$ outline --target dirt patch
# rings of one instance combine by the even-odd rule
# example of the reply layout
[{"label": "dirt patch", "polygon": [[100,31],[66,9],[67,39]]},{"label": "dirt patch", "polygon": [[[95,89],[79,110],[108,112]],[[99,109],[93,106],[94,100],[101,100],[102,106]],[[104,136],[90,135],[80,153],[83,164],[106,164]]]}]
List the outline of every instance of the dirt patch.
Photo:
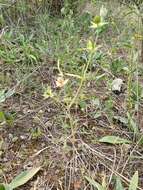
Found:
[{"label": "dirt patch", "polygon": [[[17,89],[15,94],[3,103],[1,109],[7,113],[15,113],[11,126],[6,122],[0,129],[0,137],[3,143],[2,144],[0,155],[0,165],[1,171],[0,182],[10,182],[13,178],[15,176],[23,170],[36,166],[42,166],[41,171],[27,184],[19,189],[34,189],[34,188],[43,190],[50,189],[74,189],[76,190],[85,188],[90,189],[84,176],[91,176],[97,181],[101,182],[104,177],[108,184],[110,182],[114,175],[121,175],[126,183],[134,173],[137,169],[139,172],[140,178],[141,180],[143,175],[142,171],[143,163],[142,157],[143,147],[134,143],[131,145],[118,145],[114,146],[106,144],[102,144],[97,141],[98,138],[108,135],[117,135],[129,139],[133,137],[132,133],[128,131],[127,127],[116,121],[112,126],[107,114],[103,113],[98,118],[93,117],[93,113],[98,111],[92,103],[88,102],[88,106],[86,110],[82,111],[80,107],[73,107],[70,112],[77,121],[75,139],[72,138],[71,129],[65,128],[62,125],[61,120],[63,112],[63,108],[50,99],[44,101],[43,96],[42,85],[50,85],[54,89],[54,85],[56,73],[49,65],[43,65],[26,80],[30,80],[30,83],[22,83]],[[98,86],[93,83],[91,83],[89,87],[92,94],[94,91],[103,103],[108,100],[110,96],[114,96],[114,100],[113,111],[122,116],[125,112],[123,108],[124,95],[118,96],[106,93],[106,87],[102,82],[102,86]],[[12,79],[9,83],[10,86],[15,85],[15,77],[13,71]],[[110,183],[110,190],[114,184]]]}]

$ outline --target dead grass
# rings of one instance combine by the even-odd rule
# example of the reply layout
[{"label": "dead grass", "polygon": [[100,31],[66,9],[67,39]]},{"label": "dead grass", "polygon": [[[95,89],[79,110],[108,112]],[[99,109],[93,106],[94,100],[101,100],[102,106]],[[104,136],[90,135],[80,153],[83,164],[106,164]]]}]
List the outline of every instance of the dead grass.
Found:
[{"label": "dead grass", "polygon": [[[104,177],[106,181],[109,185],[108,189],[112,189],[114,184],[112,179],[117,175],[121,176],[127,185],[134,171],[138,170],[140,174],[140,187],[142,187],[142,170],[143,164],[142,151],[143,151],[142,147],[136,143],[129,145],[113,146],[111,145],[98,143],[97,139],[106,135],[118,135],[130,139],[133,135],[122,124],[117,122],[112,126],[111,126],[107,116],[103,114],[100,118],[96,119],[89,115],[94,111],[94,106],[89,104],[89,108],[84,112],[77,108],[72,107],[72,115],[77,121],[76,128],[77,126],[74,143],[69,130],[64,129],[61,125],[60,121],[60,117],[62,117],[62,108],[50,100],[45,101],[39,88],[35,88],[35,86],[39,86],[39,84],[46,83],[52,84],[51,76],[54,76],[49,67],[43,65],[32,75],[27,79],[31,82],[30,86],[24,85],[23,84],[18,87],[15,95],[6,101],[2,106],[6,112],[16,112],[16,117],[12,126],[8,126],[7,124],[0,128],[1,134],[1,138],[3,141],[1,159],[1,173],[0,182],[9,182],[18,173],[22,170],[34,166],[42,165],[42,170],[35,178],[22,188],[23,189],[69,189],[91,189],[84,177],[89,175],[101,183]],[[122,102],[124,98],[114,96],[115,103],[114,107],[116,113],[125,113],[121,103],[117,104],[121,100]],[[96,94],[104,101],[111,95],[109,94],[104,97],[105,91],[104,84],[102,84],[102,91]],[[40,129],[40,135],[36,137],[32,131]],[[94,86],[90,92],[99,92],[99,90]],[[15,81],[11,79],[11,86],[15,85]],[[15,78],[13,73],[13,79]]]}]

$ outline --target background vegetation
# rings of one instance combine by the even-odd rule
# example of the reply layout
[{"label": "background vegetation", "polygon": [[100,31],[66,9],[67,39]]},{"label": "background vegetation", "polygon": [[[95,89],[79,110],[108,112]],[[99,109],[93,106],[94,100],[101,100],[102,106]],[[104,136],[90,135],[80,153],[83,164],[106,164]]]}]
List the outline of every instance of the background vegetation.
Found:
[{"label": "background vegetation", "polygon": [[55,189],[66,190],[75,189],[120,190],[126,189],[130,190],[143,189],[143,158],[142,154],[143,136],[143,42],[143,2],[139,0],[132,1],[126,0],[111,0],[107,1],[101,0],[13,0],[0,0],[0,184],[0,190],[6,190],[18,188],[23,189]]}]

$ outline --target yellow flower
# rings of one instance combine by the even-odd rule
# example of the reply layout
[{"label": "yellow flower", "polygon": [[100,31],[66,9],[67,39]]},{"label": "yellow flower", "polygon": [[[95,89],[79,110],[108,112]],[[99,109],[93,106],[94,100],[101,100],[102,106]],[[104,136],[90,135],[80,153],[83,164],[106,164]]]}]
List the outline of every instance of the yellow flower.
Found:
[{"label": "yellow flower", "polygon": [[52,91],[51,87],[48,86],[45,90],[43,95],[44,97],[44,99],[46,99],[50,97],[51,99],[54,95],[52,92]]},{"label": "yellow flower", "polygon": [[56,87],[60,87],[60,88],[66,85],[69,79],[65,79],[62,77],[58,77],[56,81]]},{"label": "yellow flower", "polygon": [[93,29],[99,28],[103,26],[109,24],[106,22],[101,22],[97,24],[98,23],[91,22],[91,24],[90,28],[94,28]]}]

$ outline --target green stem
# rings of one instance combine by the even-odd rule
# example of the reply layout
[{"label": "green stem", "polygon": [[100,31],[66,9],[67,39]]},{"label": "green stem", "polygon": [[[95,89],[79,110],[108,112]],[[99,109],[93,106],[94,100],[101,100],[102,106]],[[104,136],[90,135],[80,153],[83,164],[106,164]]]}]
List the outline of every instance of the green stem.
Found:
[{"label": "green stem", "polygon": [[91,51],[90,56],[85,69],[82,77],[81,80],[79,87],[75,95],[71,101],[68,107],[68,109],[69,111],[71,107],[75,102],[78,97],[83,86],[84,82],[86,78],[86,74],[92,59],[92,57],[93,51],[92,53]]}]

